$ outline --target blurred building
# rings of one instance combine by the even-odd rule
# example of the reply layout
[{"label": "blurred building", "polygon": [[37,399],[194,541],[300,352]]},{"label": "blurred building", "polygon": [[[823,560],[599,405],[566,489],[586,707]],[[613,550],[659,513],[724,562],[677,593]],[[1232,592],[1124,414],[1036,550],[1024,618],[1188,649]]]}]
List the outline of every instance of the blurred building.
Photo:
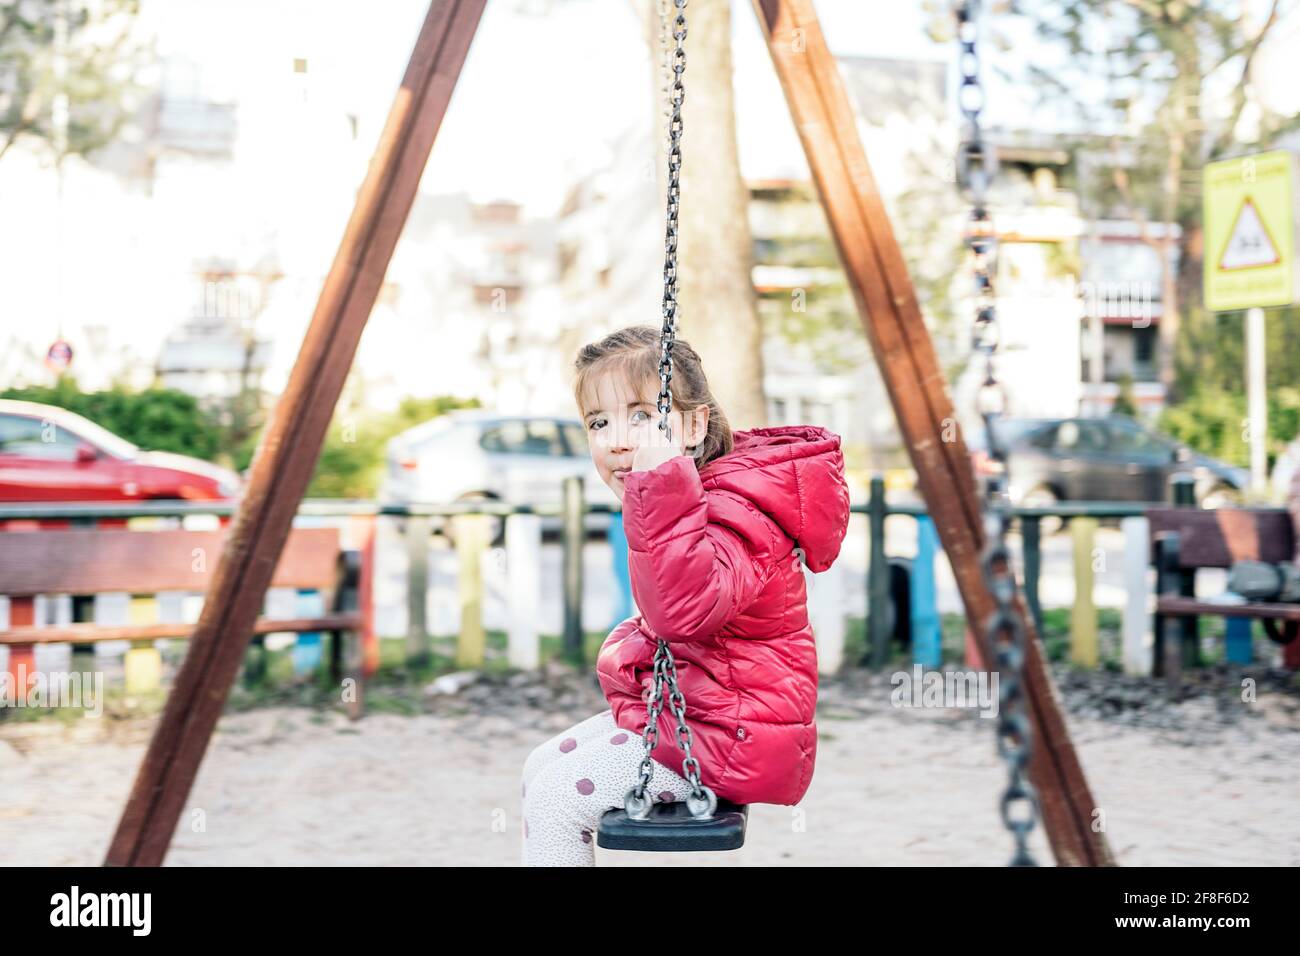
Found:
[{"label": "blurred building", "polygon": [[[1029,131],[990,130],[987,135],[998,151],[998,177],[990,190],[989,203],[998,239],[996,286],[1001,342],[996,364],[998,379],[1006,385],[1010,414],[1020,416],[1102,415],[1108,413],[1124,387],[1142,418],[1153,418],[1163,406],[1164,391],[1158,380],[1158,329],[1163,307],[1159,243],[1166,235],[1176,241],[1178,226],[1109,218],[1115,209],[1087,209],[1086,189],[1100,164],[1095,145]],[[971,403],[982,363],[975,363],[954,389]],[[1176,269],[1176,242],[1170,241],[1170,269]],[[1111,151],[1105,163],[1123,162]]]},{"label": "blurred building", "polygon": [[[824,425],[842,435],[852,463],[902,464],[893,414],[843,276],[821,205],[809,181],[784,178],[749,181],[749,217],[755,260],[753,278],[764,328],[764,383],[770,425],[805,423]],[[647,130],[618,137],[603,165],[575,177],[560,211],[558,227],[558,285],[563,308],[556,345],[561,355],[571,357],[582,343],[626,324],[660,324],[664,211],[656,170],[660,157]],[[858,103],[866,104],[863,131],[874,159],[883,155],[881,183],[892,203],[932,170],[917,157],[934,157],[934,138],[944,136],[944,64],[860,57],[841,59],[841,68]]]},{"label": "blurred building", "polygon": [[[28,227],[0,237],[0,254],[16,262],[28,247],[42,250],[41,260],[0,290],[0,308],[19,319],[0,353],[0,372],[8,382],[47,381],[43,352],[60,326],[78,350],[72,368],[84,387],[99,388],[125,376],[152,378],[215,401],[251,389],[273,396],[285,386],[392,98],[388,79],[356,68],[379,61],[361,36],[350,53],[302,28],[295,8],[281,1],[258,6],[264,27],[250,33],[239,17],[214,15],[200,0],[146,1],[140,29],[159,38],[160,82],[128,134],[93,159],[69,161],[61,221],[49,170],[15,148],[2,166],[8,214]],[[439,191],[436,176],[425,176],[353,366],[368,405],[391,408],[406,395],[455,394],[507,410],[573,411],[569,367],[578,346],[614,327],[660,323],[663,253],[662,160],[647,116],[632,122],[572,169],[557,212]],[[1004,333],[999,369],[1016,411],[1068,414],[1107,407],[1127,378],[1140,407],[1159,405],[1154,373],[1160,312],[1158,260],[1131,225],[1105,210],[1081,210],[1075,185],[1088,156],[1072,145],[1022,131],[993,136],[1003,150],[1003,167],[992,198],[1002,242],[998,288]],[[844,279],[819,201],[804,174],[748,182],[770,423],[820,423],[841,433],[856,464],[905,464],[890,406]],[[969,278],[959,260],[964,211],[950,173],[958,129],[947,99],[948,61],[845,57],[839,61],[868,157],[916,281],[919,300],[959,410],[969,410]],[[256,288],[256,300],[202,303],[217,288]],[[59,280],[54,259],[75,263],[76,282]],[[253,276],[265,261],[276,263],[271,283]],[[226,277],[214,280],[206,263],[216,262]],[[362,96],[366,83],[385,95]]]},{"label": "blurred building", "polygon": [[[558,213],[556,259],[559,308],[552,334],[560,363],[557,380],[566,384],[571,380],[570,364],[581,346],[614,329],[635,325],[662,326],[665,209],[658,183],[658,153],[647,126],[635,127],[616,139],[599,167],[577,175],[569,187]],[[557,400],[572,410],[573,399],[567,387]]]},{"label": "blurred building", "polygon": [[1164,407],[1166,395],[1158,377],[1159,326],[1164,313],[1160,249],[1152,243],[1170,237],[1169,270],[1177,270],[1179,225],[1154,223],[1143,226],[1128,220],[1090,220],[1079,240],[1081,267],[1080,297],[1082,301],[1082,358],[1080,414],[1101,416],[1111,409],[1125,387],[1142,418],[1153,419]]},{"label": "blurred building", "polygon": [[[986,134],[998,149],[999,169],[988,198],[998,236],[996,287],[1001,343],[995,366],[1013,416],[1106,414],[1124,389],[1142,417],[1153,417],[1163,405],[1164,393],[1157,379],[1158,332],[1162,309],[1159,241],[1177,238],[1177,226],[1119,218],[1127,209],[1086,209],[1079,183],[1095,182],[1098,162],[1123,163],[1123,151],[1028,130],[991,130]],[[755,279],[765,317],[768,409],[773,422],[812,421],[840,430],[849,446],[861,447],[873,468],[904,463],[892,409],[864,337],[815,191],[808,181],[786,180],[751,182],[751,226],[755,243]],[[951,177],[958,128],[946,105],[946,63],[843,57],[839,65],[859,117],[859,132],[910,268],[941,366],[948,371],[957,418],[968,428],[980,426],[974,399],[984,374],[983,359],[972,360],[969,337],[973,319],[972,282],[962,243],[968,209]],[[781,340],[783,328],[805,341],[797,346]],[[1176,242],[1170,242],[1170,269],[1176,269]]]},{"label": "blurred building", "polygon": [[[887,468],[906,465],[891,403],[866,337],[815,187],[807,179],[752,180],[750,222],[755,248],[754,280],[764,321],[766,386],[771,424],[806,423],[823,425],[842,435],[849,467]],[[942,274],[944,255],[950,259],[954,233],[933,228],[947,219],[957,225],[942,157],[950,153],[954,135],[946,110],[946,63],[935,61],[869,57],[841,57],[838,65],[859,120],[858,128],[886,207],[896,224],[918,281],[918,297],[944,365],[958,359],[937,311],[927,299],[926,269]]]},{"label": "blurred building", "polygon": [[176,327],[164,342],[156,365],[159,384],[195,395],[206,408],[224,410],[231,400],[245,396],[257,408],[265,403],[262,380],[271,362],[271,342],[258,334],[257,321],[264,309],[268,288],[281,276],[271,267],[252,272],[239,272],[230,261],[215,261],[196,270],[198,293],[189,317]]},{"label": "blurred building", "polygon": [[[263,314],[276,314],[275,328],[256,328],[254,367],[292,362],[367,160],[347,95],[336,97],[312,70],[300,31],[252,30],[240,15],[218,16],[196,0],[146,1],[134,23],[137,38],[155,51],[154,75],[119,138],[89,157],[71,156],[63,163],[62,190],[43,144],[25,144],[10,151],[0,171],[7,209],[25,227],[0,236],[0,254],[32,262],[0,291],[0,310],[25,317],[13,329],[8,349],[24,355],[59,328],[75,349],[71,372],[84,389],[106,388],[117,381],[139,389],[159,380],[214,401],[229,395],[242,371],[244,342]],[[267,291],[253,314],[224,312],[232,279],[214,280],[203,263],[224,262],[228,271],[245,270],[271,260],[288,281]],[[9,382],[34,384],[50,380],[50,373],[26,363],[5,373]],[[213,56],[214,32],[238,36],[241,57]],[[240,96],[241,83],[255,89],[256,96]]]},{"label": "blurred building", "polygon": [[844,447],[858,450],[896,444],[893,414],[865,340],[830,235],[825,213],[810,182],[778,179],[750,181],[749,221],[754,247],[754,279],[764,331],[764,369],[769,425],[818,424],[842,436]]},{"label": "blurred building", "polygon": [[530,216],[521,204],[511,201],[476,202],[464,195],[419,193],[388,271],[388,305],[371,316],[357,365],[369,371],[369,403],[391,407],[406,394],[448,394],[477,398],[486,406],[517,413],[540,405],[555,407],[555,391],[550,379],[559,374],[554,347],[560,312],[556,302],[556,223],[550,218]]}]

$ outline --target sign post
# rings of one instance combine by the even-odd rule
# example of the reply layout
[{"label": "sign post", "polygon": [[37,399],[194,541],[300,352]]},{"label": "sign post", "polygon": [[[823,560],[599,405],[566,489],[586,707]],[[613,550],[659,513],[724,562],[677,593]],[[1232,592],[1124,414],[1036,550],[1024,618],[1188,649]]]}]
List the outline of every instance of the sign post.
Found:
[{"label": "sign post", "polygon": [[1247,310],[1246,335],[1248,413],[1246,434],[1250,447],[1252,492],[1262,494],[1267,485],[1266,466],[1267,414],[1265,383],[1264,308],[1292,305],[1300,288],[1297,248],[1298,160],[1294,153],[1278,150],[1211,163],[1204,168],[1203,211],[1205,252],[1204,287],[1206,307],[1213,312]]},{"label": "sign post", "polygon": [[1252,494],[1262,497],[1266,492],[1267,480],[1266,441],[1267,433],[1265,314],[1261,307],[1253,307],[1247,310],[1245,332],[1246,341],[1247,409],[1247,433],[1250,455],[1251,488]]}]

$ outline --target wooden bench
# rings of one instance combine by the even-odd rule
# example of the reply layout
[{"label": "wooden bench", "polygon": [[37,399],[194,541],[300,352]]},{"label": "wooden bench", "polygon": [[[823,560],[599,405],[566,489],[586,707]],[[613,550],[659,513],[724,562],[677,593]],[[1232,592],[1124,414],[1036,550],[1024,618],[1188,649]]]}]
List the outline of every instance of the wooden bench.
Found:
[{"label": "wooden bench", "polygon": [[[0,631],[0,643],[10,648],[10,672],[16,675],[18,663],[34,672],[34,645],[56,643],[88,644],[105,641],[150,642],[158,638],[187,638],[194,625],[178,621],[106,626],[94,623],[35,626],[34,605],[36,595],[125,593],[150,596],[168,592],[205,593],[223,552],[228,530],[197,531],[183,530],[134,531],[96,528],[0,533],[0,595],[10,596],[9,629]],[[361,552],[340,549],[340,534],[337,528],[293,528],[272,578],[272,587],[320,593],[314,604],[329,611],[294,617],[259,618],[249,639],[275,632],[331,634],[329,667],[332,680],[354,679],[355,694],[349,695],[348,712],[354,718],[360,716],[362,675],[360,639],[369,602],[364,602]]]},{"label": "wooden bench", "polygon": [[[1173,689],[1181,682],[1183,666],[1197,659],[1198,615],[1214,615],[1261,620],[1270,638],[1281,644],[1291,644],[1300,630],[1300,603],[1253,603],[1230,605],[1209,602],[1195,598],[1195,571],[1200,568],[1228,568],[1238,560],[1256,560],[1279,563],[1294,560],[1294,537],[1290,515],[1283,509],[1207,509],[1169,507],[1148,510],[1152,560],[1157,572],[1154,630],[1153,674],[1164,675]],[[1173,627],[1176,618],[1181,626]]]}]

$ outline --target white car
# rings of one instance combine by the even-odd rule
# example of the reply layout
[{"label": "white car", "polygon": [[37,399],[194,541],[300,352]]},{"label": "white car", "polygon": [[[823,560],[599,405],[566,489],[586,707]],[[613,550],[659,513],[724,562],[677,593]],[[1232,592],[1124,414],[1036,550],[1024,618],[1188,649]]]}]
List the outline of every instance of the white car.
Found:
[{"label": "white car", "polygon": [[[600,478],[589,452],[584,425],[579,419],[540,415],[512,415],[488,410],[472,409],[453,411],[409,429],[389,441],[386,454],[386,471],[378,494],[382,505],[439,504],[487,499],[515,505],[560,506],[563,480],[570,476],[582,476],[586,503],[618,504],[618,497]],[[605,531],[608,527],[608,514],[587,514],[587,531]],[[543,531],[557,531],[562,524],[559,516],[542,516]],[[504,522],[493,522],[493,543],[503,540]]]}]

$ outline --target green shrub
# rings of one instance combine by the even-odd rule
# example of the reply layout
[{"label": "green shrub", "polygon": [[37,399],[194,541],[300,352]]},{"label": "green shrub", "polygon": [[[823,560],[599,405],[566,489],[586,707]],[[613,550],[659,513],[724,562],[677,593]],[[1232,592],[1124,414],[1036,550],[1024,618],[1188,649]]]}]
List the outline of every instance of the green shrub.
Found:
[{"label": "green shrub", "polygon": [[20,400],[56,406],[83,416],[96,424],[144,449],[178,453],[213,461],[222,450],[223,431],[192,395],[174,389],[152,388],[139,392],[131,392],[117,385],[107,391],[81,392],[70,376],[63,376],[57,385],[3,389],[0,398]]}]

